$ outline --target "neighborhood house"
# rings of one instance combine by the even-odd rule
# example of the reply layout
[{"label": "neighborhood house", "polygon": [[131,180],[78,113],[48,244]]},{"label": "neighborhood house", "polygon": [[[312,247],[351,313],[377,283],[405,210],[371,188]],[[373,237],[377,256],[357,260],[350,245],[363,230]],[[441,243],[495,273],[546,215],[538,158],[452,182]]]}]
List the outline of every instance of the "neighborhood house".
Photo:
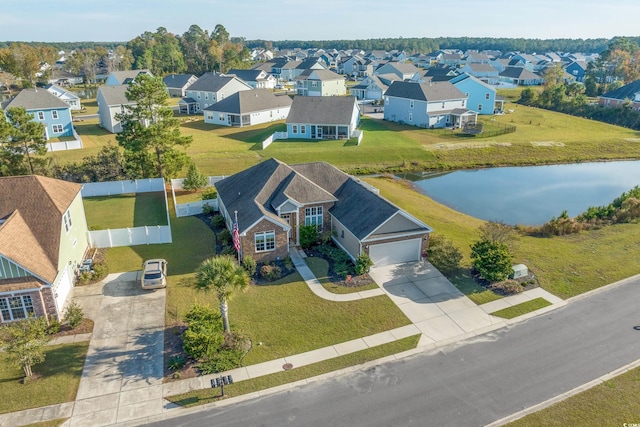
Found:
[{"label": "neighborhood house", "polygon": [[359,123],[360,117],[360,109],[355,97],[312,97],[296,96],[293,101],[286,121],[288,138],[297,139],[332,139],[351,138]]},{"label": "neighborhood house", "polygon": [[32,175],[0,178],[0,319],[2,323],[23,319],[32,316],[43,316],[49,319],[60,318],[67,297],[72,287],[73,278],[89,248],[86,219],[81,194],[81,185],[55,179]]},{"label": "neighborhood house", "polygon": [[330,233],[334,242],[354,260],[362,253],[367,253],[375,265],[382,265],[419,260],[426,249],[431,228],[377,194],[376,190],[325,162],[288,165],[274,159],[270,159],[216,183],[220,210],[229,228],[233,228],[236,212],[242,256],[251,256],[258,262],[268,262],[286,258],[291,246],[300,246],[299,226],[314,225],[320,233]]}]

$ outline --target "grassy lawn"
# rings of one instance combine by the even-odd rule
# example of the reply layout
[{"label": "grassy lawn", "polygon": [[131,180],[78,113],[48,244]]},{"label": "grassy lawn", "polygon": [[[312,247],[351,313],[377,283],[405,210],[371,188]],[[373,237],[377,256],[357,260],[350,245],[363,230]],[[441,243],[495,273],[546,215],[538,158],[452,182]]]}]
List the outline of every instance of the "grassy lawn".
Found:
[{"label": "grassy lawn", "polygon": [[637,397],[640,393],[640,369],[639,367],[556,404],[508,424],[509,427],[566,426],[629,426],[639,422],[640,406],[640,401]]},{"label": "grassy lawn", "polygon": [[88,341],[79,343],[50,346],[46,346],[46,357],[44,362],[33,366],[34,374],[41,375],[39,379],[23,384],[19,383],[23,376],[23,370],[5,362],[0,364],[0,404],[0,413],[5,413],[54,404],[73,401],[76,396],[88,347]]},{"label": "grassy lawn", "polygon": [[167,216],[163,192],[144,193],[115,195],[83,198],[83,202],[87,219],[87,223],[90,229],[112,229],[144,226],[167,225]]},{"label": "grassy lawn", "polygon": [[[317,363],[236,383],[225,387],[225,397],[232,397],[250,393],[308,378],[370,361],[415,348],[421,336],[414,336],[335,358]],[[205,389],[166,398],[171,402],[187,407],[209,403],[220,399],[220,393],[218,389]]]},{"label": "grassy lawn", "polygon": [[194,191],[175,190],[174,192],[176,199],[177,204],[184,204],[192,202],[201,201],[202,199],[202,190]]},{"label": "grassy lawn", "polygon": [[306,263],[324,288],[330,292],[338,294],[345,294],[380,288],[376,283],[357,287],[352,287],[340,286],[332,283],[328,276],[329,270],[329,263],[324,259],[316,257],[307,257],[305,259]]},{"label": "grassy lawn", "polygon": [[[521,235],[515,244],[513,251],[514,263],[525,263],[536,276],[544,289],[562,298],[568,298],[640,273],[640,265],[636,262],[640,257],[640,224],[620,224],[592,231],[560,237],[542,238]],[[441,234],[452,240],[464,255],[462,263],[463,267],[470,267],[470,244],[479,237],[477,230],[483,221],[452,210],[413,190],[408,183],[395,181],[387,178],[365,178],[366,181],[379,188],[383,196],[434,228],[435,233]],[[464,292],[473,294],[473,287],[464,284],[470,278],[457,276],[449,279]],[[473,296],[474,301],[488,302],[485,295]]]},{"label": "grassy lawn", "polygon": [[491,313],[491,315],[501,317],[507,319],[512,319],[517,317],[551,305],[552,304],[543,298],[538,298],[519,304]]},{"label": "grassy lawn", "polygon": [[[317,297],[309,289],[297,272],[278,281],[262,286],[251,285],[246,293],[234,295],[230,302],[230,320],[233,328],[250,337],[255,345],[243,362],[248,365],[300,353],[406,325],[410,322],[388,297],[383,296],[350,302],[330,302]],[[108,249],[107,256],[110,272],[138,270],[144,259],[160,257],[168,260],[168,280],[166,304],[166,324],[170,326],[180,323],[184,315],[196,302],[218,308],[217,301],[213,295],[195,289],[193,273],[201,262],[215,253],[215,235],[200,219],[191,217],[175,218],[170,201],[173,243],[160,245],[144,245]]]},{"label": "grassy lawn", "polygon": [[[182,133],[194,137],[186,152],[206,175],[228,175],[247,168],[267,158],[274,157],[288,163],[327,161],[351,173],[366,173],[374,171],[411,169],[416,170],[465,168],[508,165],[560,163],[593,160],[628,159],[640,158],[640,132],[554,112],[508,103],[504,107],[514,113],[487,118],[496,122],[515,125],[518,129],[515,133],[489,138],[470,139],[444,135],[440,132],[363,117],[360,126],[365,133],[360,147],[344,140],[310,141],[277,141],[263,151],[258,144],[275,131],[285,131],[284,121],[263,124],[246,128],[235,128],[204,123],[202,116],[180,116]],[[115,144],[115,136],[100,128],[96,119],[74,123],[86,147],[82,150],[72,150],[47,154],[57,162],[80,161],[83,157],[97,153],[100,148],[108,143]],[[506,97],[514,99],[519,95],[515,89],[512,94],[506,93]]]}]

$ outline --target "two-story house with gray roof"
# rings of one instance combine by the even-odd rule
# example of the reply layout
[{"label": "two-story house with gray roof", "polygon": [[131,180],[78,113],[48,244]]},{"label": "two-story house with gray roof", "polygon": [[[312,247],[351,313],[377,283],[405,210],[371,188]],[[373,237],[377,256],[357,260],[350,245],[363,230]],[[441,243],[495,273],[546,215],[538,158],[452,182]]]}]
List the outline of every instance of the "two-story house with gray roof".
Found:
[{"label": "two-story house with gray roof", "polygon": [[211,72],[207,72],[201,76],[190,86],[186,90],[186,96],[179,101],[179,108],[180,112],[191,114],[199,113],[209,106],[226,98],[237,92],[252,89],[252,87],[237,77]]},{"label": "two-story house with gray roof", "polygon": [[215,183],[221,213],[225,218],[230,230],[237,217],[240,242],[241,257],[251,256],[258,262],[269,262],[288,257],[290,247],[300,245],[299,227],[312,224],[322,233],[330,233],[332,240],[354,260],[361,254],[368,254],[376,266],[420,260],[421,255],[427,248],[431,228],[377,194],[374,189],[325,162],[288,165],[274,159],[270,159]]},{"label": "two-story house with gray roof", "polygon": [[329,139],[348,139],[352,137],[359,123],[360,117],[360,109],[355,97],[310,97],[296,96],[293,100],[289,114],[286,121],[288,138],[295,139],[312,139],[316,140]]},{"label": "two-story house with gray roof", "polygon": [[204,109],[204,123],[226,126],[244,127],[286,119],[289,113],[291,107],[292,101],[289,96],[278,96],[267,89],[256,89],[249,91],[240,91]]},{"label": "two-story house with gray roof", "polygon": [[126,85],[132,82],[138,75],[143,74],[147,74],[152,75],[148,69],[142,69],[140,70],[112,71],[108,76],[105,81],[105,85],[109,86]]},{"label": "two-story house with gray roof", "polygon": [[60,138],[69,139],[68,143],[62,142],[47,142],[47,150],[54,151],[70,149],[82,148],[82,140],[73,129],[71,110],[70,106],[57,96],[44,89],[23,89],[12,99],[3,104],[3,109],[6,110],[12,108],[24,108],[27,112],[33,116],[35,121],[43,124],[45,128],[44,137],[46,141],[56,140],[54,138]]},{"label": "two-story house with gray roof", "polygon": [[125,106],[132,106],[136,104],[135,101],[131,101],[127,99],[126,94],[129,85],[120,85],[116,86],[100,86],[96,99],[98,106],[99,125],[111,133],[117,133],[122,132],[122,124],[116,117],[117,114],[126,112]]},{"label": "two-story house with gray roof", "polygon": [[184,97],[186,94],[186,89],[197,80],[196,76],[192,74],[170,74],[162,78],[165,85],[167,92],[171,97]]},{"label": "two-story house with gray roof", "polygon": [[340,75],[329,70],[322,70],[308,69],[296,78],[295,88],[298,95],[305,96],[341,96],[346,95],[347,91],[344,76]]},{"label": "two-story house with gray roof", "polygon": [[225,74],[230,76],[233,75],[237,77],[255,89],[275,89],[277,79],[272,75],[261,69],[251,69],[247,70],[235,69],[231,69]]},{"label": "two-story house with gray roof", "polygon": [[467,108],[467,96],[448,81],[420,83],[395,81],[390,85],[384,96],[385,102],[384,119],[391,121],[425,128],[462,127],[468,123],[476,123],[477,114]]},{"label": "two-story house with gray roof", "polygon": [[60,318],[66,300],[73,285],[74,274],[82,263],[89,248],[87,227],[81,192],[81,185],[55,179],[32,175],[0,178],[0,324],[24,319],[30,316]]}]

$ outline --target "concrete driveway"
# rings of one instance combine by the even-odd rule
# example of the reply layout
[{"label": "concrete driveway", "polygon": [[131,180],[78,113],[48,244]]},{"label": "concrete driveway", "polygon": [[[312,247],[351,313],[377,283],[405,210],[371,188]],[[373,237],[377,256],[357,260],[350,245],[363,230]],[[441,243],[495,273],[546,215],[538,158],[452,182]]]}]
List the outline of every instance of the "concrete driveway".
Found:
[{"label": "concrete driveway", "polygon": [[477,334],[490,329],[495,329],[496,325],[503,324],[504,320],[488,314],[474,303],[461,292],[445,277],[427,261],[420,261],[386,266],[374,267],[370,270],[370,275],[411,321],[422,331],[423,335],[419,345],[426,345]]},{"label": "concrete driveway", "polygon": [[165,290],[143,291],[137,278],[138,272],[111,274],[99,284],[73,288],[73,297],[82,306],[86,316],[94,320],[95,324],[72,416],[69,425],[74,426],[103,426],[162,412],[162,398],[165,297]]}]

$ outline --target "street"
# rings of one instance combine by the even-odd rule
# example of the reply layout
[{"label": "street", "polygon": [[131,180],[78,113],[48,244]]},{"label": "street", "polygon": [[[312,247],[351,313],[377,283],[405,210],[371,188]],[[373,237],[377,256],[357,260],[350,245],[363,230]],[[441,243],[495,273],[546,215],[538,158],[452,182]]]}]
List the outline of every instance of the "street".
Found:
[{"label": "street", "polygon": [[199,412],[153,424],[159,426],[279,426],[285,425],[308,426],[402,426],[409,425],[432,426],[482,426],[581,385],[639,358],[640,331],[634,329],[640,322],[637,305],[640,295],[639,280],[635,279],[627,284],[578,300],[559,310],[469,341],[348,375],[337,379],[316,382],[309,385],[263,398]]}]

